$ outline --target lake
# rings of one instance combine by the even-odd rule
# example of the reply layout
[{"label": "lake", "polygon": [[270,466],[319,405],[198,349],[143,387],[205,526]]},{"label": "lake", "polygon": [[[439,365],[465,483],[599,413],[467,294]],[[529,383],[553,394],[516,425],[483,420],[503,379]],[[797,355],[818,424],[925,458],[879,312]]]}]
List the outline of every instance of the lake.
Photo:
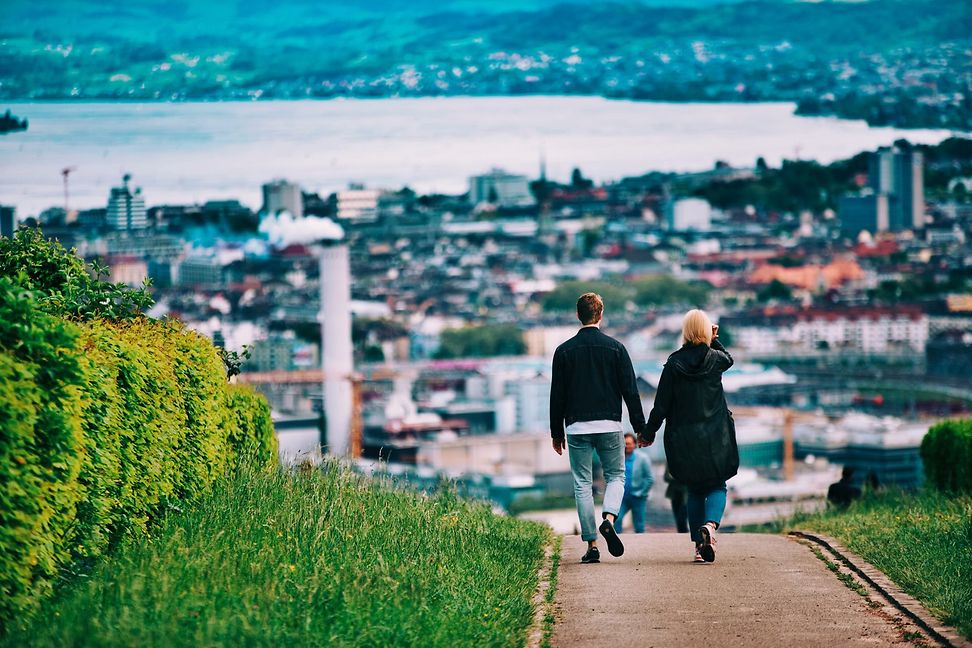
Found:
[{"label": "lake", "polygon": [[17,103],[10,105],[14,114],[30,119],[29,131],[0,136],[0,204],[15,204],[21,219],[52,205],[63,205],[62,168],[75,167],[70,177],[71,208],[104,207],[109,191],[125,173],[132,173],[135,185],[142,187],[148,204],[182,204],[235,197],[254,208],[260,208],[260,184],[278,177],[298,182],[307,190],[329,193],[356,181],[379,188],[400,188],[406,184],[421,192],[464,192],[468,176],[496,167],[537,177],[541,156],[546,156],[548,177],[565,182],[575,166],[599,182],[652,171],[691,171],[711,168],[716,159],[751,167],[759,155],[772,165],[796,157],[828,162],[901,139],[933,144],[950,135],[947,131],[870,128],[864,122],[794,116],[792,104],[681,104],[606,100],[599,97],[515,97],[193,103],[133,103],[121,102]]}]

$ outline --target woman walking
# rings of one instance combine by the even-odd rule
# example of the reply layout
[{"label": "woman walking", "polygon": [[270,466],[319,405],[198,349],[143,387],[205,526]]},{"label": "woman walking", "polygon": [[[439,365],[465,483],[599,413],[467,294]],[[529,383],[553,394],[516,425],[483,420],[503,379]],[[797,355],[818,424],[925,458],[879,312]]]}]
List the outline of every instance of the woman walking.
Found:
[{"label": "woman walking", "polygon": [[713,562],[715,558],[716,536],[726,504],[726,480],[736,474],[739,464],[734,425],[726,403],[722,383],[722,374],[734,364],[731,356],[718,340],[718,328],[702,310],[688,311],[683,322],[683,346],[669,357],[661,375],[652,409],[644,433],[643,443],[652,442],[663,420],[667,420],[664,442],[669,469],[674,479],[688,488],[688,514],[691,537],[695,544],[695,562]]}]

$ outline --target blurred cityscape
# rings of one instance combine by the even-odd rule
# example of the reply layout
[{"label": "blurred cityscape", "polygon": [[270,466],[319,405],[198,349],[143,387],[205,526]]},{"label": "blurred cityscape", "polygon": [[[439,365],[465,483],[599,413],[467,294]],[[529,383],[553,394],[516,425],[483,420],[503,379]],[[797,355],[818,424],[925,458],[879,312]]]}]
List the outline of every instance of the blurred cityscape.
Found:
[{"label": "blurred cityscape", "polygon": [[[260,207],[227,200],[188,205],[154,205],[149,188],[127,175],[106,190],[105,207],[72,211],[69,201],[71,167],[63,170],[65,204],[19,219],[12,207],[0,207],[0,233],[10,237],[15,226],[39,226],[87,259],[103,259],[115,281],[138,286],[149,279],[157,301],[151,315],[179,318],[229,349],[252,351],[238,380],[255,385],[271,402],[283,457],[293,460],[333,438],[335,421],[349,417],[350,452],[365,470],[389,471],[420,484],[451,476],[472,494],[572,531],[571,484],[567,461],[550,450],[547,416],[551,352],[577,329],[573,303],[582,291],[597,290],[606,300],[606,331],[624,341],[634,359],[647,412],[665,357],[679,345],[681,316],[688,307],[703,306],[719,321],[721,337],[738,361],[724,380],[737,423],[743,469],[733,481],[728,525],[767,522],[798,507],[817,507],[845,463],[882,485],[915,487],[922,478],[918,446],[931,421],[972,410],[972,139],[953,138],[929,147],[903,142],[826,166],[807,161],[737,168],[722,164],[690,175],[652,172],[598,185],[575,169],[568,183],[550,180],[541,158],[534,178],[485,168],[461,195],[418,195],[409,189],[354,186],[326,195],[310,193],[285,179],[267,179]],[[348,251],[350,282],[316,243],[316,230],[340,224]],[[321,322],[340,321],[341,290],[350,290],[351,335],[332,334],[322,354]],[[323,402],[322,380],[351,384],[343,407]],[[660,485],[650,497],[651,522],[660,527],[671,525]],[[353,357],[353,375],[328,375],[328,353]],[[659,442],[650,450],[660,484],[665,457]]]}]

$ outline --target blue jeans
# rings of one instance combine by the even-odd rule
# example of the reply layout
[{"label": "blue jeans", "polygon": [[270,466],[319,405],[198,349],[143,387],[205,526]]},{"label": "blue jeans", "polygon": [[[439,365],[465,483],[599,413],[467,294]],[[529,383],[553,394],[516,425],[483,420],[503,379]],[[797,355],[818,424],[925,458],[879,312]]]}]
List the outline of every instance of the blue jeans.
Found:
[{"label": "blue jeans", "polygon": [[602,509],[605,514],[618,514],[623,495],[625,474],[624,463],[624,435],[620,432],[584,434],[566,434],[568,453],[573,479],[575,500],[581,528],[581,538],[586,541],[597,540],[597,522],[595,518],[592,484],[593,460],[593,452],[596,451],[602,465],[606,486]]},{"label": "blue jeans", "polygon": [[690,489],[687,503],[689,523],[692,539],[697,543],[703,542],[699,530],[707,521],[715,522],[717,526],[721,523],[721,519],[725,509],[727,498],[727,489],[725,483],[710,490],[697,491]]},{"label": "blue jeans", "polygon": [[622,499],[621,505],[614,525],[616,532],[622,533],[622,520],[630,509],[632,516],[632,524],[635,533],[644,533],[646,528],[647,506],[647,496],[643,497],[636,497],[629,495],[625,495]]}]

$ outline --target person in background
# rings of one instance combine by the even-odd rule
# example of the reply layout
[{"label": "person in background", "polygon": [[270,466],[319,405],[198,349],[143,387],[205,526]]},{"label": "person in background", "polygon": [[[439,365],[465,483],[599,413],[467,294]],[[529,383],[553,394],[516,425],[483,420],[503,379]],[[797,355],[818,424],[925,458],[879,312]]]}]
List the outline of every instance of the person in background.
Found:
[{"label": "person in background", "polygon": [[688,489],[682,484],[673,478],[666,465],[664,477],[665,481],[668,485],[666,489],[665,495],[671,502],[671,507],[677,530],[678,533],[689,533],[687,504],[688,498]]},{"label": "person in background", "polygon": [[618,533],[622,533],[622,524],[627,512],[631,511],[632,525],[635,533],[645,533],[648,495],[654,480],[652,473],[650,457],[644,452],[640,452],[637,448],[637,439],[635,433],[629,432],[625,434],[625,473],[624,492],[620,508],[614,523],[615,529]]},{"label": "person in background", "polygon": [[660,377],[654,402],[641,443],[652,442],[663,421],[667,421],[664,442],[668,465],[673,477],[688,488],[688,514],[691,537],[695,544],[695,562],[711,562],[715,560],[716,533],[724,513],[727,499],[726,480],[738,473],[739,457],[734,424],[726,402],[721,376],[733,365],[733,359],[718,340],[718,328],[703,311],[695,309],[688,312],[683,321],[683,347],[669,356]]},{"label": "person in background", "polygon": [[855,469],[850,466],[843,466],[841,480],[830,485],[827,496],[828,502],[839,508],[846,508],[854,500],[858,499],[862,493],[861,489],[853,484]]}]

